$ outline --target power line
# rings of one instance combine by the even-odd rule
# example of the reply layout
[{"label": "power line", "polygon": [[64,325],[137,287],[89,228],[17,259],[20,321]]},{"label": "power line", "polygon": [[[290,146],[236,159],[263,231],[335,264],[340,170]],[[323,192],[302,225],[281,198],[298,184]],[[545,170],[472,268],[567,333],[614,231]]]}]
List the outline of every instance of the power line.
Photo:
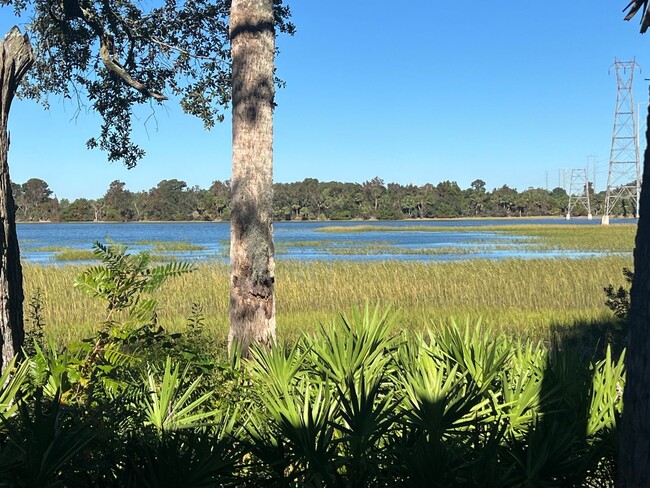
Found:
[{"label": "power line", "polygon": [[568,221],[571,217],[571,213],[580,202],[587,211],[587,217],[590,221],[592,217],[590,202],[589,191],[588,173],[587,169],[571,169],[571,176],[568,194],[569,194],[569,200],[566,218]]},{"label": "power line", "polygon": [[609,224],[610,215],[619,200],[630,200],[635,208],[635,215],[639,216],[638,207],[641,185],[641,177],[638,138],[638,132],[632,88],[634,72],[639,67],[635,60],[625,62],[615,59],[614,68],[617,78],[617,99],[611,149],[605,207],[601,222],[604,226]]}]

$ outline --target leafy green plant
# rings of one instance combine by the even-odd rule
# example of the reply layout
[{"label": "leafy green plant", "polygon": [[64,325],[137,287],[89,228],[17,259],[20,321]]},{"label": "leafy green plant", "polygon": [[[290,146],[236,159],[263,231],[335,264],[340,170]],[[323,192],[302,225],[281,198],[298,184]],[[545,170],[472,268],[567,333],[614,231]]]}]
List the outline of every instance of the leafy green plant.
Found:
[{"label": "leafy green plant", "polygon": [[146,296],[160,287],[167,278],[188,273],[194,270],[192,264],[187,262],[174,262],[151,267],[151,258],[149,253],[145,251],[135,254],[128,254],[125,246],[114,244],[107,246],[95,241],[92,252],[101,260],[101,264],[90,268],[80,274],[73,285],[93,297],[99,298],[106,302],[107,312],[105,323],[111,323],[115,312],[126,311],[128,319],[140,322],[155,321],[155,299]]},{"label": "leafy green plant", "polygon": [[333,423],[337,430],[341,447],[341,462],[345,466],[344,477],[350,486],[363,487],[382,479],[386,460],[385,447],[392,432],[396,427],[398,402],[394,393],[390,389],[383,372],[377,371],[371,372],[362,371],[357,379],[351,373],[344,383],[337,385],[335,396],[339,408],[337,417]]},{"label": "leafy green plant", "polygon": [[27,305],[27,316],[30,327],[26,333],[24,347],[27,355],[31,355],[35,353],[34,344],[42,346],[45,344],[45,336],[44,331],[45,325],[45,321],[43,313],[45,299],[42,291],[40,288],[36,288]]},{"label": "leafy green plant", "polygon": [[149,371],[145,377],[148,393],[143,400],[143,407],[146,417],[146,423],[152,425],[160,435],[168,431],[196,427],[200,421],[213,417],[214,412],[208,411],[201,411],[201,408],[213,394],[209,392],[197,396],[201,380],[201,376],[191,382],[187,381],[188,366],[181,374],[179,365],[172,366],[171,357],[166,360],[162,381],[157,382],[155,372]]},{"label": "leafy green plant", "polygon": [[253,460],[252,471],[277,486],[297,485],[376,486],[384,485],[458,487],[547,486],[607,486],[615,456],[616,423],[620,410],[624,374],[622,358],[615,360],[610,349],[605,359],[584,361],[576,352],[492,334],[490,328],[477,324],[460,327],[453,323],[417,337],[390,334],[390,316],[366,308],[298,340],[287,348],[280,344],[272,349],[255,349],[250,362],[242,364],[251,374],[252,400],[245,426]]},{"label": "leafy green plant", "polygon": [[17,359],[13,358],[0,376],[0,415],[5,419],[11,417],[16,411],[18,407],[19,394],[28,379],[29,369],[29,361],[23,361],[17,365]]},{"label": "leafy green plant", "polygon": [[390,355],[396,350],[399,343],[399,337],[389,334],[395,318],[387,309],[383,313],[377,305],[371,313],[368,303],[363,312],[354,309],[351,316],[341,315],[338,320],[329,326],[321,326],[318,334],[319,340],[310,340],[310,349],[313,355],[312,361],[317,371],[337,384],[342,385],[351,376],[358,377],[362,371],[369,371],[373,373],[380,370],[384,370],[390,359]]},{"label": "leafy green plant", "polygon": [[[622,319],[626,319],[629,312],[630,304],[630,293],[629,286],[625,288],[620,285],[618,289],[614,289],[614,286],[610,284],[603,289],[607,298],[605,302],[606,306],[618,317]],[[631,285],[634,276],[634,272],[627,268],[623,268],[623,274],[628,285]]]},{"label": "leafy green plant", "polygon": [[388,310],[382,311],[377,305],[372,311],[367,303],[363,311],[354,310],[350,316],[343,315],[329,326],[321,326],[318,337],[310,342],[309,353],[314,373],[330,384],[332,400],[337,407],[333,425],[336,429],[337,442],[340,446],[337,462],[344,466],[343,478],[349,486],[367,486],[381,479],[385,458],[380,447],[385,444],[396,423],[398,402],[393,390],[390,376],[395,366],[393,357],[403,339],[392,332],[395,316]]},{"label": "leafy green plant", "polygon": [[0,446],[0,479],[8,482],[8,486],[38,487],[81,486],[78,477],[82,471],[78,462],[74,463],[94,439],[94,435],[87,424],[76,423],[65,414],[58,394],[51,401],[44,398],[38,391],[30,398],[30,402],[21,401],[19,405],[19,415],[12,419],[3,418],[2,426],[8,433],[8,440]]},{"label": "leafy green plant", "polygon": [[245,479],[238,473],[243,455],[241,445],[234,440],[233,431],[237,417],[233,416],[231,421],[227,421],[219,429],[207,429],[200,431],[189,430],[165,432],[160,438],[143,442],[134,442],[130,450],[123,471],[118,474],[116,485],[121,487],[146,488],[175,488],[183,486],[202,488],[241,486]]},{"label": "leafy green plant", "polygon": [[[113,244],[106,246],[96,241],[92,250],[101,263],[82,272],[75,281],[74,286],[90,296],[101,299],[107,306],[102,328],[95,337],[78,344],[78,353],[86,355],[80,372],[85,379],[80,383],[91,390],[101,384],[107,394],[114,397],[126,388],[129,381],[130,369],[147,359],[152,359],[164,349],[171,349],[172,341],[180,336],[167,334],[156,322],[156,301],[151,295],[169,278],[191,272],[193,268],[190,263],[178,262],[152,266],[149,253],[145,251],[135,254],[128,254],[125,246]],[[92,391],[86,394],[89,401],[94,397]]]},{"label": "leafy green plant", "polygon": [[81,358],[70,349],[58,351],[53,342],[49,342],[41,347],[36,341],[34,345],[35,352],[27,362],[29,369],[29,377],[32,388],[39,390],[49,399],[59,398],[66,401],[71,393],[72,387],[81,381]]},{"label": "leafy green plant", "polygon": [[435,335],[430,333],[430,343],[427,349],[435,356],[439,356],[443,360],[449,359],[459,366],[461,373],[466,374],[468,379],[472,381],[481,392],[486,392],[494,387],[503,368],[513,351],[507,342],[491,336],[490,331],[485,329],[479,320],[472,326],[468,320],[462,330],[452,318],[450,323],[439,328]]},{"label": "leafy green plant", "polygon": [[328,385],[311,378],[307,370],[309,363],[307,356],[308,352],[300,340],[285,349],[279,344],[272,348],[252,348],[250,364],[246,365],[250,373],[250,380],[255,387],[255,401],[244,425],[250,441],[247,446],[259,461],[262,473],[274,480],[288,482],[292,480],[306,483],[317,479],[326,484],[336,472],[331,465],[336,449],[333,443],[333,430],[330,424],[334,406],[331,401]]},{"label": "leafy green plant", "polygon": [[542,392],[542,384],[547,351],[539,345],[529,343],[514,350],[507,368],[503,369],[499,374],[499,388],[490,392],[496,416],[504,426],[505,435],[515,439],[525,438],[529,427],[541,405],[546,399],[545,395],[551,394],[554,392]]},{"label": "leafy green plant", "polygon": [[473,456],[468,446],[474,445],[477,449],[481,449],[481,438],[474,435],[491,412],[489,403],[476,385],[468,379],[467,373],[462,373],[458,364],[449,359],[442,359],[440,354],[433,354],[428,345],[422,342],[414,342],[403,347],[398,358],[399,364],[396,375],[396,384],[401,400],[400,408],[402,433],[394,442],[393,448],[396,454],[396,475],[410,480],[411,485],[417,486],[430,480],[436,480],[432,486],[456,486],[467,463]]},{"label": "leafy green plant", "polygon": [[[617,358],[609,347],[604,356],[584,356],[558,342],[549,346],[496,333],[482,323],[446,324],[423,334],[393,333],[398,316],[371,306],[343,315],[290,343],[277,343],[271,348],[253,348],[250,359],[209,353],[202,337],[205,322],[201,308],[194,305],[187,325],[195,339],[173,338],[154,322],[142,323],[129,315],[128,306],[113,313],[110,324],[89,340],[60,350],[50,340],[43,345],[35,342],[35,354],[1,377],[0,404],[0,478],[22,486],[141,486],[145,487],[198,486],[430,486],[434,487],[611,486],[615,469],[617,430],[625,381],[624,354]],[[87,359],[97,350],[94,363]]]},{"label": "leafy green plant", "polygon": [[618,443],[617,428],[621,417],[623,406],[623,391],[625,383],[624,350],[617,361],[612,354],[612,349],[608,346],[605,358],[595,363],[593,367],[593,375],[587,426],[587,433],[591,450],[595,452],[593,461],[587,470],[587,478],[592,483],[588,486],[614,486],[613,479],[615,478]]},{"label": "leafy green plant", "polygon": [[260,396],[264,410],[257,410],[249,420],[247,429],[252,441],[249,449],[273,470],[277,478],[296,482],[303,486],[331,486],[338,480],[337,449],[334,440],[335,430],[332,424],[336,406],[333,404],[328,384],[303,376],[281,396],[263,393]]},{"label": "leafy green plant", "polygon": [[372,312],[367,305],[363,312],[355,311],[349,316],[342,315],[329,326],[321,326],[315,336],[306,336],[289,347],[254,348],[249,368],[258,404],[251,412],[247,428],[251,441],[252,452],[271,472],[273,478],[312,486],[340,484],[347,486],[364,486],[381,478],[381,447],[393,424],[397,403],[390,389],[388,376],[392,366],[392,354],[397,348],[400,339],[390,334],[391,316],[377,307]]}]

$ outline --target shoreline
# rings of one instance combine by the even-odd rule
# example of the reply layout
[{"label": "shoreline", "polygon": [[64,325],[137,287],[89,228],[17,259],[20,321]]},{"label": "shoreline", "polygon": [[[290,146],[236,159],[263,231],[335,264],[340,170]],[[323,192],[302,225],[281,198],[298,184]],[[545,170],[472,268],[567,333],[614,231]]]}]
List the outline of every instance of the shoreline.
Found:
[{"label": "shoreline", "polygon": [[[345,219],[337,220],[333,219],[291,220],[274,220],[273,224],[282,223],[295,224],[306,223],[344,223],[348,222],[363,223],[383,223],[406,222],[451,222],[474,221],[508,221],[531,220],[565,220],[569,226],[571,221],[588,221],[589,219],[585,216],[572,217],[572,220],[566,220],[564,216],[544,215],[546,216],[507,216],[509,217],[497,216],[493,217],[487,216],[446,218],[407,218],[396,220],[366,219]],[[154,220],[124,221],[109,221],[103,220],[101,221],[16,221],[16,224],[99,224],[188,224],[223,224],[230,223],[230,220]],[[627,217],[613,217],[613,219],[628,221],[635,224],[639,219]],[[596,222],[600,220],[599,216],[595,216],[591,221]]]}]

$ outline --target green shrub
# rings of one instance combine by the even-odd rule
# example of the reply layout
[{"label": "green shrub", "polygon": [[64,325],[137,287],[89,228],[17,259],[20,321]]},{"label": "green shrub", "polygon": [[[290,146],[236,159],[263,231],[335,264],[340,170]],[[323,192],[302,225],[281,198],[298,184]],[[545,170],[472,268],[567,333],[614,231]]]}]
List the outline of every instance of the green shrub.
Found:
[{"label": "green shrub", "polygon": [[614,360],[610,350],[604,360],[584,362],[577,353],[496,336],[480,325],[460,327],[451,323],[426,336],[412,337],[390,333],[388,315],[367,311],[352,318],[341,317],[333,327],[322,327],[314,336],[305,336],[289,348],[257,349],[250,364],[252,404],[246,429],[257,475],[278,486],[382,486],[389,485],[450,487],[455,486],[581,486],[595,480],[600,487],[612,483],[611,474],[601,468],[614,464],[616,424],[622,410],[623,359]]},{"label": "green shrub", "polygon": [[634,274],[629,268],[623,268],[623,274],[628,284],[627,287],[620,286],[615,290],[613,285],[609,285],[604,288],[604,291],[607,298],[605,302],[606,306],[613,312],[615,316],[622,319],[626,319],[630,308],[630,292],[629,288],[632,282]]},{"label": "green shrub", "polygon": [[77,285],[106,304],[106,314],[97,333],[88,340],[59,349],[53,343],[35,339],[31,356],[0,379],[0,484],[23,486],[321,486],[546,487],[613,486],[617,444],[616,427],[621,415],[624,383],[624,354],[616,358],[609,347],[601,360],[558,345],[548,346],[497,334],[479,322],[436,324],[426,335],[396,330],[400,316],[371,307],[345,315],[288,344],[253,349],[251,359],[211,354],[203,343],[203,312],[194,304],[187,326],[196,337],[169,334],[156,323],[156,304],[149,294],[167,278],[190,270],[179,264],[151,268],[146,254],[127,255],[125,249],[96,246],[103,263],[84,272]]}]

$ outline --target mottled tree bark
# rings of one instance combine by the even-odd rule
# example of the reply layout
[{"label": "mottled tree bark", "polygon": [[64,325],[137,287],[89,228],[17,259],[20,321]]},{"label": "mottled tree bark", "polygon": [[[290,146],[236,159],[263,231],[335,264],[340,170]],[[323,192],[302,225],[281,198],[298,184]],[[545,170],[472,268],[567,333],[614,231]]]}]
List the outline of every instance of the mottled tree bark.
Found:
[{"label": "mottled tree bark", "polygon": [[19,352],[24,339],[22,274],[16,230],[15,209],[10,180],[8,162],[9,137],[8,128],[8,117],[12,101],[21,80],[34,61],[30,43],[27,36],[22,36],[18,28],[13,27],[0,44],[0,356],[0,370],[4,370],[13,357]]},{"label": "mottled tree bark", "polygon": [[244,356],[248,356],[248,348],[252,343],[271,344],[275,336],[274,258],[272,215],[273,147],[274,66],[275,44],[273,0],[232,0],[230,16],[232,71],[232,180],[230,313],[229,351],[235,342]]},{"label": "mottled tree bark", "polygon": [[[618,473],[617,486],[623,488],[650,487],[650,146],[645,146],[644,159],[643,180],[639,206],[640,212],[634,254],[634,276],[631,291],[631,303],[629,315],[629,342],[626,358],[626,382],[624,394],[624,411],[619,433],[620,444],[618,463]],[[650,143],[650,104],[646,134],[646,141]]]}]

